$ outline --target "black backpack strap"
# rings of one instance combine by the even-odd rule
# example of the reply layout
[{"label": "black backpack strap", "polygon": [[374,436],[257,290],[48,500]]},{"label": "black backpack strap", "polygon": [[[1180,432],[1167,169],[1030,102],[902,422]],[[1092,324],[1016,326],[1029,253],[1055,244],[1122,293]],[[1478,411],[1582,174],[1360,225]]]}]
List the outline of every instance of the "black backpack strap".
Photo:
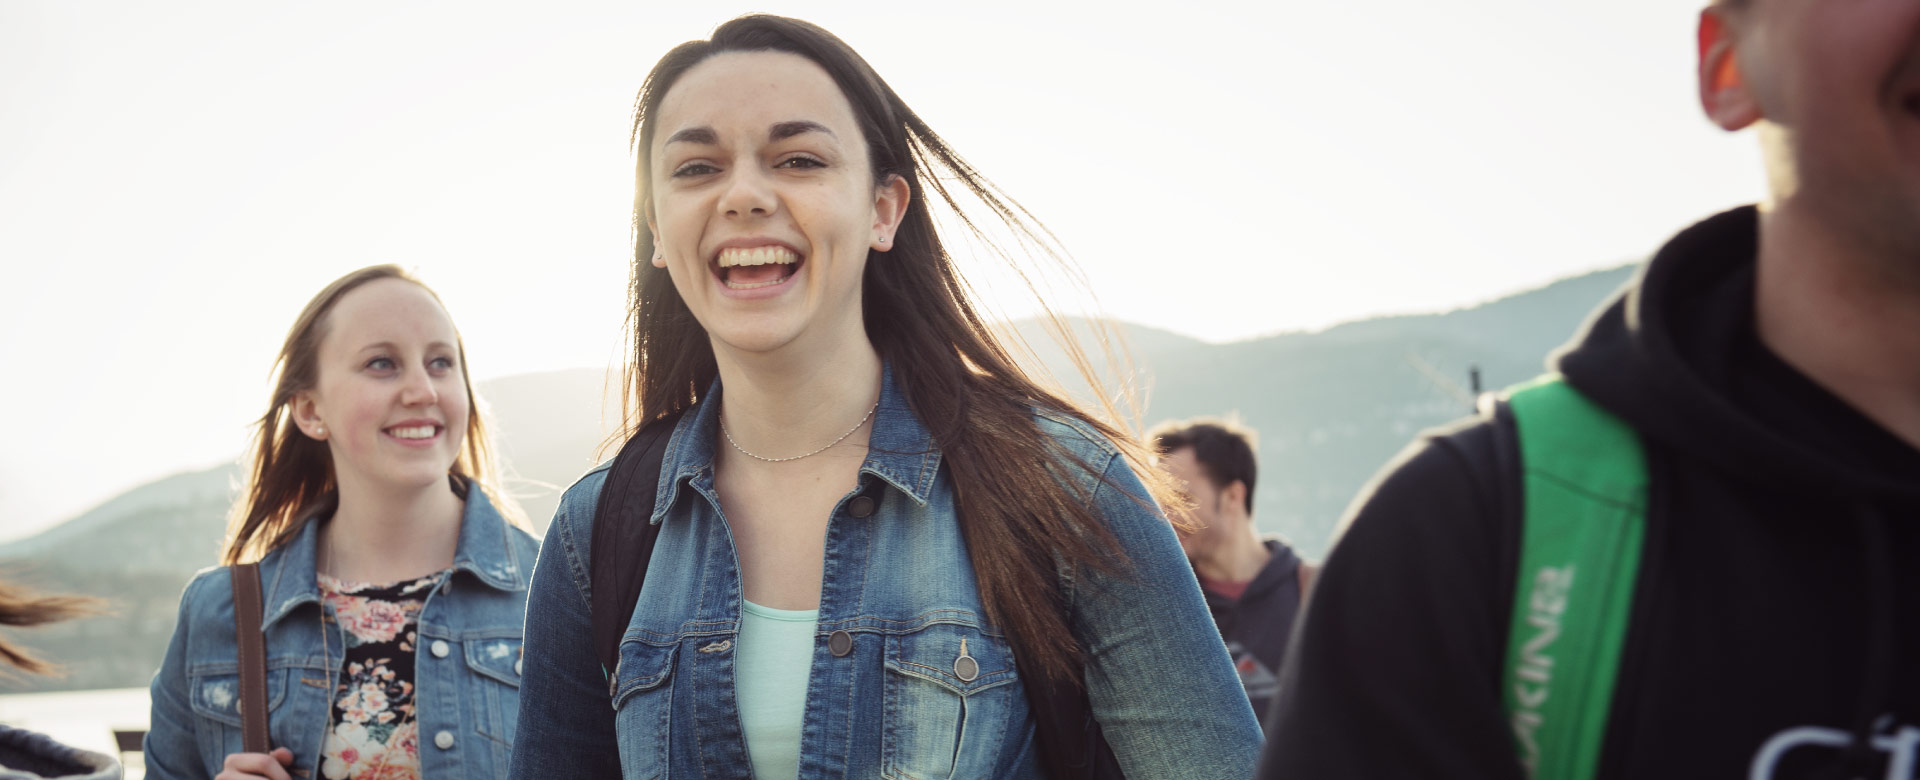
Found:
[{"label": "black backpack strap", "polygon": [[681,413],[676,413],[647,424],[624,444],[610,468],[601,490],[592,523],[589,597],[594,648],[605,673],[612,675],[619,661],[619,645],[632,617],[660,528],[649,521],[654,511],[665,448]]},{"label": "black backpack strap", "polygon": [[[1034,719],[1036,741],[1042,766],[1050,780],[1124,780],[1124,775],[1093,714],[1082,671],[1070,680],[1037,673],[1025,677],[1029,707]],[[1030,657],[1020,638],[1009,632],[1008,639],[1018,665],[1018,658]]]}]

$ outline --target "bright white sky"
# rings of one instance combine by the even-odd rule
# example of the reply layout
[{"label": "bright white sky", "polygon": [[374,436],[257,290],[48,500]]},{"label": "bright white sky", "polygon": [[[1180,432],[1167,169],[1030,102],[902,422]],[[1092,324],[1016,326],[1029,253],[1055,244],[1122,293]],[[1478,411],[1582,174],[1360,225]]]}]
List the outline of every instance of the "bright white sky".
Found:
[{"label": "bright white sky", "polygon": [[1108,314],[1212,340],[1232,340],[1386,313],[1451,308],[1643,255],[1690,221],[1764,192],[1753,139],[1714,132],[1693,104],[1692,39],[1697,0],[1548,3],[1526,0],[1127,4],[794,2],[771,8],[704,3],[449,3],[47,2],[0,3],[0,538],[29,533],[162,474],[233,460],[265,402],[268,365],[295,312],[329,279],[377,261],[413,266],[442,293],[465,336],[477,378],[618,361],[632,176],[626,145],[631,97],[658,56],[736,13],[764,9],[816,21],[849,41],[954,146],[1047,223],[1083,264]]}]

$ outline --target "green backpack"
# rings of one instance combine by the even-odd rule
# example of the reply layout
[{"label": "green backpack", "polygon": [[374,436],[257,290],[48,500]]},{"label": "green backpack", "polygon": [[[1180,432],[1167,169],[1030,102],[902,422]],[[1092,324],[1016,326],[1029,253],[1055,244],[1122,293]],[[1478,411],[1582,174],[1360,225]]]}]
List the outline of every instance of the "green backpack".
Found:
[{"label": "green backpack", "polygon": [[1644,454],[1636,431],[1580,394],[1556,373],[1509,390],[1508,401],[1517,425],[1524,501],[1524,521],[1508,652],[1502,679],[1503,697],[1519,755],[1531,778],[1591,780],[1597,769],[1630,613],[1644,535],[1648,479]]}]

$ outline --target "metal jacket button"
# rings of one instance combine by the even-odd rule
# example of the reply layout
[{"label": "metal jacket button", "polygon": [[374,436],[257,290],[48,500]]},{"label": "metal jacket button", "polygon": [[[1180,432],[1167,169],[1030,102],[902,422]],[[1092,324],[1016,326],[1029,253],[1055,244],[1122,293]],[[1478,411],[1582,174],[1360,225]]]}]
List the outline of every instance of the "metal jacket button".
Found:
[{"label": "metal jacket button", "polygon": [[431,646],[431,651],[434,656],[440,658],[444,658],[448,656],[450,652],[450,648],[447,642],[443,640],[436,640]]},{"label": "metal jacket button", "polygon": [[978,677],[979,671],[978,661],[970,655],[967,648],[967,640],[962,637],[960,651],[953,666],[955,676],[963,682],[972,682]]},{"label": "metal jacket button", "polygon": [[844,657],[852,651],[853,645],[853,638],[846,630],[836,630],[829,636],[829,650],[835,657]]},{"label": "metal jacket button", "polygon": [[848,503],[848,513],[855,518],[867,518],[873,514],[875,506],[874,499],[865,495],[858,495]]},{"label": "metal jacket button", "polygon": [[442,730],[435,734],[434,739],[434,744],[441,749],[451,749],[454,745],[455,741],[455,737],[450,731]]}]

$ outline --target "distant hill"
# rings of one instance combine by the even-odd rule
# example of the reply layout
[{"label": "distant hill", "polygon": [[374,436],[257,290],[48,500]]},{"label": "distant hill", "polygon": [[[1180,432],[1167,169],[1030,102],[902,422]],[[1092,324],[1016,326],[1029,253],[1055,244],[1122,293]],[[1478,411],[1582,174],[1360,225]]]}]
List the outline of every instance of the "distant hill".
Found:
[{"label": "distant hill", "polygon": [[1478,367],[1484,389],[1499,389],[1541,373],[1547,353],[1569,340],[1590,312],[1625,284],[1634,269],[1623,267],[1581,276],[1472,308],[1445,313],[1378,318],[1346,324],[1318,332],[1285,334],[1222,345],[1187,346],[1172,352],[1140,356],[1150,381],[1147,421],[1233,413],[1260,433],[1255,515],[1262,529],[1285,534],[1309,557],[1323,556],[1338,518],[1366,481],[1417,433],[1470,413],[1469,370]]},{"label": "distant hill", "polygon": [[599,455],[603,441],[620,425],[619,376],[590,368],[505,377],[481,384],[479,390],[497,424],[495,434],[502,456],[507,491],[515,498],[534,527],[543,531],[550,520],[562,491],[604,458]]},{"label": "distant hill", "polygon": [[[1489,390],[1538,374],[1548,351],[1566,342],[1589,312],[1626,282],[1633,269],[1626,266],[1580,276],[1464,310],[1363,320],[1316,332],[1288,333],[1224,344],[1213,344],[1132,324],[1118,326],[1135,359],[1133,380],[1145,392],[1144,424],[1171,418],[1231,414],[1260,431],[1260,474],[1255,516],[1264,530],[1285,534],[1310,558],[1323,556],[1342,511],[1368,479],[1419,431],[1466,415],[1471,407],[1464,390],[1470,366],[1477,366]],[[168,477],[137,487],[36,536],[0,545],[0,569],[44,589],[98,595],[114,603],[116,614],[11,635],[68,666],[68,678],[0,681],[0,692],[144,686],[157,666],[174,621],[179,593],[194,571],[214,563],[239,470],[230,465]],[[508,469],[507,487],[537,530],[545,530],[561,490],[600,459],[601,444],[619,420],[617,379],[584,369],[506,377],[481,384]],[[1076,376],[1036,322],[1013,326],[1056,377]],[[1092,331],[1088,322],[1068,325],[1082,334]],[[1121,378],[1103,370],[1107,384]]]}]

